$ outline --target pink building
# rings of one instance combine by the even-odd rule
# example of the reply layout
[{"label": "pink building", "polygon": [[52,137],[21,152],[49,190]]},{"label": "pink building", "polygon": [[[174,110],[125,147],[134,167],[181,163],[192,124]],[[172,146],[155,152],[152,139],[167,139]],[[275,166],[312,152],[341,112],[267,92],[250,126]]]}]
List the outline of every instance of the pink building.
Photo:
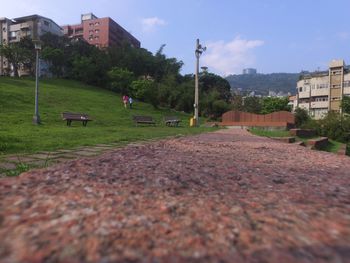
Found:
[{"label": "pink building", "polygon": [[102,18],[98,18],[91,13],[81,15],[81,24],[62,26],[65,36],[72,38],[83,39],[90,44],[100,48],[105,48],[111,46],[120,46],[124,42],[130,43],[133,47],[140,48],[140,41],[139,41],[122,27],[109,17]]}]

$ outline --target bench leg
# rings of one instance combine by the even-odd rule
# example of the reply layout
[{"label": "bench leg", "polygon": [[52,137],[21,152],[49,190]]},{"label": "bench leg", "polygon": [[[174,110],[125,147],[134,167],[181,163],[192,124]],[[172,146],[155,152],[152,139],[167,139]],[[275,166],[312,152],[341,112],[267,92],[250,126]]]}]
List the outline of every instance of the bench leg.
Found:
[{"label": "bench leg", "polygon": [[83,121],[83,126],[86,127],[87,123],[87,121]]}]

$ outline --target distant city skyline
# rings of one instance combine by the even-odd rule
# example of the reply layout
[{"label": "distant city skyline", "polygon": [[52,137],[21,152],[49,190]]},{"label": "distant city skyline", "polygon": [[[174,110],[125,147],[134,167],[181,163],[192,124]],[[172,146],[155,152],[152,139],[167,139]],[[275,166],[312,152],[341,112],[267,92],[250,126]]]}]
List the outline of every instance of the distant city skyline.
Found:
[{"label": "distant city skyline", "polygon": [[207,50],[200,59],[200,66],[207,66],[209,72],[213,72],[224,76],[230,74],[241,74],[244,68],[257,68],[259,73],[288,72],[297,73],[303,70],[311,71],[327,69],[330,61],[334,59],[343,59],[350,64],[350,27],[346,20],[350,9],[350,1],[346,0],[325,1],[299,0],[254,0],[246,1],[242,0],[213,2],[209,0],[180,1],[160,0],[102,0],[98,1],[85,0],[68,1],[18,0],[13,4],[7,1],[1,1],[0,17],[14,18],[28,15],[37,14],[50,18],[60,25],[80,23],[80,14],[92,12],[99,17],[110,17],[141,41],[141,46],[155,53],[162,44],[167,44],[163,52],[169,57],[175,57],[185,63],[182,74],[194,73],[195,63],[194,51],[196,38],[199,38],[202,44],[207,46]]}]

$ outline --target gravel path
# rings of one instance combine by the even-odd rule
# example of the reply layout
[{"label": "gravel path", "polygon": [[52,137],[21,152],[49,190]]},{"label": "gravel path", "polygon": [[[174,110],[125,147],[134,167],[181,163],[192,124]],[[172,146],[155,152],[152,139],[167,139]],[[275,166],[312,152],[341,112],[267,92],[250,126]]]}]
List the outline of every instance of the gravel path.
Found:
[{"label": "gravel path", "polygon": [[251,135],[246,130],[230,129],[213,133],[161,141],[145,145],[133,145],[93,158],[80,159],[45,169],[32,171],[15,178],[0,179],[0,262],[238,262],[350,262],[350,158],[312,150]]}]

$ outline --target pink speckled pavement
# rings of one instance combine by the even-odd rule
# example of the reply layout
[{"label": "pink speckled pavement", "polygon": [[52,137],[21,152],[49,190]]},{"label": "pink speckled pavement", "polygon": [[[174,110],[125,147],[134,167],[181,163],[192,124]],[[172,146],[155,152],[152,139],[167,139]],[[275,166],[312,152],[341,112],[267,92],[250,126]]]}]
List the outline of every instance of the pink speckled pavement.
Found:
[{"label": "pink speckled pavement", "polygon": [[0,262],[14,263],[19,262],[342,262],[350,262],[350,158],[329,153],[314,151],[296,145],[286,144],[268,139],[254,136],[241,129],[229,129],[211,133],[125,147],[94,158],[76,160],[46,169],[32,171],[15,178],[0,179]]}]

